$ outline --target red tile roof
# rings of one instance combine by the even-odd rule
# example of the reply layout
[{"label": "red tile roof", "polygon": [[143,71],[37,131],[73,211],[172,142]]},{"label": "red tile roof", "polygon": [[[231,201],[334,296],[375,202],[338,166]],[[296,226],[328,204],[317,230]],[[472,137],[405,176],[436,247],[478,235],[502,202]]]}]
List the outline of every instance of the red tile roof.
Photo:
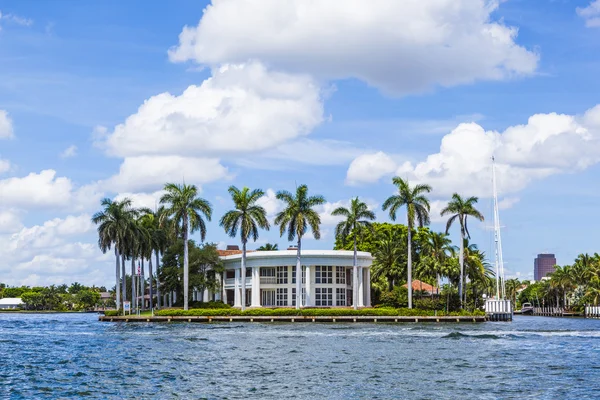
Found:
[{"label": "red tile roof", "polygon": [[[220,257],[228,256],[232,255],[241,254],[242,252],[242,250],[217,250],[218,253]],[[247,250],[247,253],[256,251],[254,250]]]},{"label": "red tile roof", "polygon": [[[413,291],[421,291],[421,290],[425,291],[429,293],[436,293],[438,289],[437,287],[431,285],[426,283],[419,280],[414,280],[413,279],[412,284]],[[403,287],[408,287],[408,285],[404,283]]]}]

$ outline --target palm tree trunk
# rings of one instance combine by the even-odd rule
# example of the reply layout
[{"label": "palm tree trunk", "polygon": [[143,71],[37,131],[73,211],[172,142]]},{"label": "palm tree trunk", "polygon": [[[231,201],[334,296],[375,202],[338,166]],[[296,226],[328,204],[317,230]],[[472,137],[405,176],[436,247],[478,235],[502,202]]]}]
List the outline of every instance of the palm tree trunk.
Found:
[{"label": "palm tree trunk", "polygon": [[121,257],[122,278],[122,300],[123,302],[127,300],[126,276],[125,255],[122,254]]},{"label": "palm tree trunk", "polygon": [[156,250],[156,270],[157,274],[156,285],[157,305],[157,306],[160,310],[161,306],[161,301],[160,288],[159,271],[160,266],[159,265],[159,252],[160,251]]},{"label": "palm tree trunk", "polygon": [[131,307],[137,306],[137,299],[135,287],[135,257],[132,256],[131,261]]},{"label": "palm tree trunk", "polygon": [[[408,227],[408,245],[407,243],[408,251],[408,265],[407,272],[408,278],[407,276],[408,296],[408,309],[412,308],[412,238],[411,225],[409,220]],[[408,215],[409,219],[411,217]]]},{"label": "palm tree trunk", "polygon": [[459,295],[461,307],[461,310],[463,307],[463,282],[464,260],[464,232],[461,226],[460,252],[459,257],[460,270],[459,291]]},{"label": "palm tree trunk", "polygon": [[188,310],[189,274],[189,261],[188,238],[188,216],[185,212],[183,220],[183,228],[184,250],[184,267],[183,276],[184,274],[183,283],[183,294],[184,310]]},{"label": "palm tree trunk", "polygon": [[[296,309],[300,309],[301,304],[302,300],[302,280],[301,257],[301,239],[299,235],[298,239],[297,252],[296,275]],[[306,279],[311,279],[307,275]]]},{"label": "palm tree trunk", "polygon": [[152,258],[152,254],[151,252],[149,259],[149,304],[151,311],[153,308],[153,287],[152,289],[153,281],[153,277]]},{"label": "palm tree trunk", "polygon": [[357,255],[357,248],[356,231],[355,229],[354,242],[354,246],[353,269],[353,307],[356,311],[358,307],[358,278]]},{"label": "palm tree trunk", "polygon": [[120,259],[118,250],[116,246],[115,245],[116,266],[116,284],[115,288],[116,300],[116,309],[119,310],[120,308],[120,268],[119,261]]},{"label": "palm tree trunk", "polygon": [[143,311],[145,308],[145,280],[144,261],[144,257],[142,254],[141,261],[141,270],[140,285],[141,307]]},{"label": "palm tree trunk", "polygon": [[242,240],[242,249],[241,272],[241,310],[245,312],[246,302],[246,242]]}]

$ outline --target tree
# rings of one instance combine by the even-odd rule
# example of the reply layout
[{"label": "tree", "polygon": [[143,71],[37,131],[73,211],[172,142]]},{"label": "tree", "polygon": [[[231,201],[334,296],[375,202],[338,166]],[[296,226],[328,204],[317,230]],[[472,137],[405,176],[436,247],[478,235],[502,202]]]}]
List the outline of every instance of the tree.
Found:
[{"label": "tree", "polygon": [[87,309],[91,309],[99,303],[100,299],[100,294],[97,292],[89,289],[85,289],[80,291],[76,295],[76,300],[80,308]]},{"label": "tree", "polygon": [[261,251],[275,251],[279,250],[278,248],[278,244],[265,243],[267,244],[261,246],[256,250]]},{"label": "tree", "polygon": [[184,310],[188,310],[189,288],[189,261],[188,246],[189,234],[199,230],[201,241],[204,241],[206,236],[206,225],[202,215],[210,222],[212,212],[212,208],[210,204],[207,200],[198,197],[198,188],[194,185],[180,185],[172,183],[167,183],[163,189],[167,192],[160,198],[160,203],[167,207],[167,214],[173,219],[177,232],[181,232],[184,244],[184,261],[183,276]]},{"label": "tree", "polygon": [[435,275],[438,291],[441,283],[440,279],[446,269],[445,267],[449,256],[451,241],[446,233],[431,232],[430,231],[427,237],[427,241],[424,246],[424,253],[421,257],[421,262],[424,263],[431,274]]},{"label": "tree", "polygon": [[398,234],[394,234],[394,231],[389,230],[381,235],[379,240],[372,254],[374,261],[372,267],[372,280],[385,279],[387,282],[387,289],[390,293],[396,284],[400,281],[406,272],[403,267],[402,258],[403,250],[400,246],[401,241],[399,239]]},{"label": "tree", "polygon": [[431,187],[425,184],[421,184],[411,187],[408,181],[397,176],[392,179],[393,184],[398,188],[398,194],[389,197],[383,204],[383,211],[389,209],[389,215],[391,220],[395,222],[397,212],[402,206],[406,206],[407,210],[408,238],[407,237],[408,257],[407,269],[408,303],[408,308],[412,308],[412,230],[416,219],[420,227],[428,225],[430,221],[429,215],[430,207],[429,201],[425,195],[431,191]]},{"label": "tree", "polygon": [[478,201],[478,197],[470,197],[464,200],[459,194],[454,193],[448,204],[441,212],[441,216],[451,215],[447,222],[446,229],[446,235],[453,224],[458,219],[460,226],[460,233],[461,237],[460,242],[460,249],[459,260],[460,268],[459,291],[459,296],[462,304],[463,300],[464,270],[464,242],[465,238],[470,238],[467,222],[467,217],[470,216],[480,221],[484,220],[483,216],[474,206]]},{"label": "tree", "polygon": [[340,237],[344,242],[352,231],[356,233],[353,237],[353,250],[354,254],[353,261],[353,306],[356,310],[358,306],[358,277],[357,254],[357,234],[364,228],[372,229],[371,221],[375,220],[375,214],[368,208],[367,204],[361,201],[357,197],[351,200],[349,209],[344,207],[337,207],[332,213],[333,216],[339,216],[345,218],[336,225],[335,233],[336,237]]},{"label": "tree", "polygon": [[320,239],[320,216],[313,208],[319,205],[322,205],[325,201],[324,197],[319,195],[313,196],[308,196],[308,187],[304,184],[297,187],[295,195],[287,191],[280,191],[276,194],[276,198],[286,204],[283,210],[276,215],[275,224],[280,227],[280,237],[287,231],[288,235],[288,240],[292,241],[297,237],[296,292],[296,308],[299,309],[302,298],[301,287],[302,282],[301,257],[301,239],[308,231],[309,226],[312,231],[315,239]]},{"label": "tree", "polygon": [[242,287],[241,293],[242,311],[245,310],[246,302],[246,251],[247,243],[249,238],[255,241],[258,239],[258,228],[269,230],[269,223],[267,219],[265,209],[256,203],[260,198],[264,196],[264,192],[259,189],[251,190],[245,187],[241,190],[234,186],[230,186],[228,190],[233,200],[235,209],[228,211],[221,219],[220,224],[230,237],[236,237],[239,231],[242,244],[241,277]]},{"label": "tree", "polygon": [[114,245],[116,261],[116,306],[118,310],[120,306],[120,272],[119,268],[120,254],[125,253],[125,243],[133,225],[133,217],[134,211],[132,207],[132,201],[127,198],[120,201],[113,201],[105,197],[101,202],[103,210],[93,215],[92,222],[98,225],[98,244],[101,250],[105,253]]}]

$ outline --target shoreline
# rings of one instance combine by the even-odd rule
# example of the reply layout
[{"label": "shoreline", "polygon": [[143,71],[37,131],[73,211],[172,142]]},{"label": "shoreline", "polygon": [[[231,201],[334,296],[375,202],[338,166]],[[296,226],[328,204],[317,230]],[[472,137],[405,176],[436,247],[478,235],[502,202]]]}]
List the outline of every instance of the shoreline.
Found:
[{"label": "shoreline", "polygon": [[200,323],[223,322],[301,322],[309,323],[324,322],[336,323],[339,322],[364,322],[379,323],[377,322],[408,323],[431,322],[438,323],[445,322],[454,323],[467,322],[471,323],[486,322],[487,320],[486,316],[138,316],[134,315],[126,316],[108,316],[102,315],[97,319],[102,322],[152,322],[156,323],[183,322],[196,322]]}]

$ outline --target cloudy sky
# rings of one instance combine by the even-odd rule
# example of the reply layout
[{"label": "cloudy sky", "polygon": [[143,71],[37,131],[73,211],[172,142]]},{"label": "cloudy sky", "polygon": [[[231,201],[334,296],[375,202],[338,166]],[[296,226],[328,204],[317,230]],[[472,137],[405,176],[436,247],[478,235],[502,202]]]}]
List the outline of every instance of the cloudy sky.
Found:
[{"label": "cloudy sky", "polygon": [[[491,155],[496,156],[506,268],[512,276],[531,277],[536,253],[553,251],[561,264],[570,262],[578,253],[598,251],[600,188],[600,0],[429,0],[344,0],[234,0],[150,2],[109,0],[96,2],[5,0],[0,2],[0,281],[13,285],[80,282],[113,285],[113,257],[100,253],[91,219],[102,197],[132,197],[138,205],[154,207],[166,181],[194,183],[214,206],[214,219],[209,225],[208,241],[233,244],[216,222],[231,205],[226,192],[228,185],[259,187],[268,192],[263,203],[271,216],[280,209],[274,193],[305,182],[312,193],[324,195],[329,203],[322,207],[322,240],[306,239],[306,248],[331,249],[335,220],[328,213],[358,195],[376,209],[380,221],[388,220],[380,209],[383,200],[394,192],[390,178],[395,175],[432,185],[433,229],[444,230],[444,221],[437,215],[453,192],[480,197],[479,208],[490,220],[472,224],[473,241],[492,255]],[[260,244],[269,241],[284,247],[288,244],[274,231],[262,234]]]}]

